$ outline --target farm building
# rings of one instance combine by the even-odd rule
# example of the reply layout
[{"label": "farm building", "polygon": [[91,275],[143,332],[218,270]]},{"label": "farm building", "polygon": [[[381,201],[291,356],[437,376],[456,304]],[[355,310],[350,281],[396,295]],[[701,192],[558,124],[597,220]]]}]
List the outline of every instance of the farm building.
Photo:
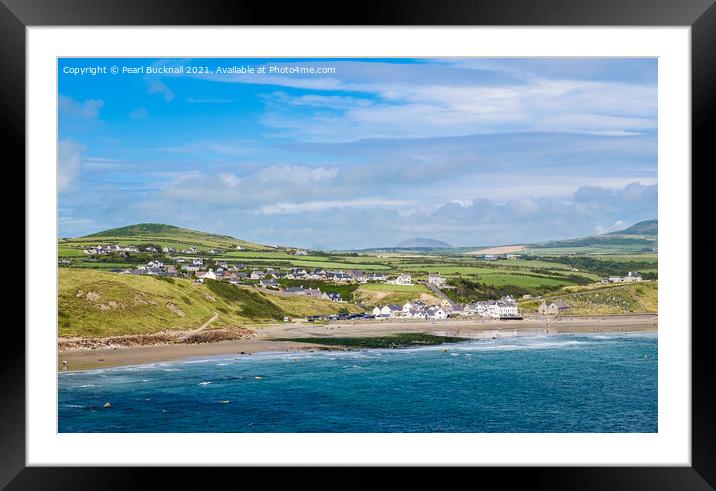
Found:
[{"label": "farm building", "polygon": [[624,278],[625,283],[626,282],[635,282],[642,281],[642,277],[641,276],[638,272],[634,272],[630,271]]},{"label": "farm building", "polygon": [[544,301],[542,303],[539,307],[538,310],[539,313],[544,315],[553,314],[565,313],[571,306],[565,302],[561,300],[557,300],[549,303],[549,304]]},{"label": "farm building", "polygon": [[637,272],[629,271],[625,277],[619,276],[610,276],[602,280],[602,283],[614,283],[633,282],[637,282],[642,281],[642,276]]}]

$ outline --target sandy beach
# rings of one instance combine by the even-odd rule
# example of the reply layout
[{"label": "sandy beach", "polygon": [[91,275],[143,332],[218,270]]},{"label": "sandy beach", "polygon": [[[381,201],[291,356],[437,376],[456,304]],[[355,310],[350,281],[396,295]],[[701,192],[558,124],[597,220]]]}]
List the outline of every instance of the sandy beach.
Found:
[{"label": "sandy beach", "polygon": [[[450,319],[437,321],[412,319],[373,321],[366,320],[335,322],[320,324],[301,322],[268,325],[256,328],[255,336],[245,339],[196,344],[164,344],[152,346],[113,347],[94,349],[59,351],[58,356],[58,370],[63,370],[63,361],[67,362],[66,369],[70,371],[104,367],[134,365],[196,357],[202,357],[231,354],[245,356],[261,352],[283,352],[327,349],[309,342],[311,337],[366,337],[390,335],[400,333],[422,333],[478,339],[487,339],[495,337],[530,336],[571,333],[654,332],[658,331],[658,317],[654,314],[638,314],[632,315],[541,317],[536,316],[518,320],[470,319]],[[306,338],[307,343],[288,341],[276,341],[275,338]]]}]

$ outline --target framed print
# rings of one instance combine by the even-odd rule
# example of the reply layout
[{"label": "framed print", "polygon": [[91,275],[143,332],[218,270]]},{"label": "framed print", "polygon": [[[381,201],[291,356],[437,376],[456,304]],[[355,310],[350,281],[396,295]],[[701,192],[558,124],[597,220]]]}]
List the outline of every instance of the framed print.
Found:
[{"label": "framed print", "polygon": [[607,479],[621,487],[709,489],[713,484],[713,400],[705,334],[693,315],[705,290],[692,283],[692,261],[708,254],[710,243],[693,238],[703,180],[693,180],[694,165],[712,151],[704,129],[713,109],[715,11],[710,2],[606,9],[585,2],[556,5],[536,13],[526,3],[494,7],[476,3],[375,6],[346,21],[289,9],[272,15],[253,5],[198,4],[176,10],[159,1],[145,7],[67,1],[3,4],[5,135],[26,161],[26,332],[4,359],[8,400],[3,421],[3,482],[20,490],[54,478],[68,487],[94,480],[132,486],[140,474],[56,470],[58,466],[434,466],[531,467],[522,474],[546,488],[573,481],[597,490]]}]

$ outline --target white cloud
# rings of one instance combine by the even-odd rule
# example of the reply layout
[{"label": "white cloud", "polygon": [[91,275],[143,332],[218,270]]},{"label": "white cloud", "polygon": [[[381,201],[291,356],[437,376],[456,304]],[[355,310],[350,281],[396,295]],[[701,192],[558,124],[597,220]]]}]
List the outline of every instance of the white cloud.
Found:
[{"label": "white cloud", "polygon": [[[289,135],[309,141],[345,141],[360,138],[443,136],[492,132],[506,128],[516,130],[584,132],[615,136],[635,134],[656,127],[657,89],[655,84],[629,83],[610,80],[590,80],[572,79],[566,72],[561,79],[555,74],[549,77],[523,74],[515,77],[514,68],[493,63],[468,71],[457,64],[447,64],[433,61],[420,66],[385,63],[343,62],[307,62],[290,64],[328,65],[336,67],[336,74],[322,77],[284,77],[253,75],[208,76],[203,78],[222,82],[260,84],[311,90],[315,93],[296,96],[277,91],[265,96],[268,111],[261,121]],[[320,93],[324,91],[342,91],[367,94],[363,97]],[[496,84],[494,77],[501,77],[507,80]],[[306,110],[314,112],[306,118]]]},{"label": "white cloud", "polygon": [[58,95],[58,110],[60,114],[83,119],[94,119],[98,118],[100,110],[104,105],[103,100],[91,99],[87,99],[83,101],[78,101],[70,97],[62,95]]},{"label": "white cloud", "polygon": [[58,148],[58,172],[57,183],[58,191],[62,192],[70,190],[74,185],[79,175],[80,171],[81,156],[86,147],[77,142],[69,139],[59,141]]},{"label": "white cloud", "polygon": [[235,175],[231,173],[220,173],[219,176],[222,181],[230,188],[234,188],[241,183],[241,179]]},{"label": "white cloud", "polygon": [[157,79],[155,79],[150,81],[147,90],[148,94],[162,94],[165,101],[168,102],[172,101],[174,98],[174,94],[164,83]]},{"label": "white cloud", "polygon": [[411,201],[389,200],[378,198],[363,198],[361,199],[322,201],[313,201],[301,203],[278,203],[262,206],[259,210],[261,214],[269,215],[276,214],[289,214],[305,212],[315,212],[326,211],[331,209],[342,208],[398,208],[408,206],[414,206],[415,203]]},{"label": "white cloud", "polygon": [[296,165],[293,166],[285,165],[279,166],[272,166],[262,170],[257,174],[257,178],[262,181],[269,182],[273,184],[306,185],[310,185],[331,180],[338,175],[338,168],[315,167]]},{"label": "white cloud", "polygon": [[306,96],[289,100],[291,105],[302,104],[314,108],[314,114],[307,118],[304,112],[295,113],[280,104],[286,102],[285,96],[278,96],[262,120],[264,124],[287,132],[291,135],[309,141],[345,141],[358,138],[401,138],[446,136],[493,132],[497,130],[584,132],[605,135],[629,135],[656,128],[656,93],[655,88],[605,82],[534,80],[525,86],[503,87],[459,86],[406,84],[396,85],[376,84],[370,87],[375,94],[382,98],[381,102],[350,104],[344,98],[324,96]]}]

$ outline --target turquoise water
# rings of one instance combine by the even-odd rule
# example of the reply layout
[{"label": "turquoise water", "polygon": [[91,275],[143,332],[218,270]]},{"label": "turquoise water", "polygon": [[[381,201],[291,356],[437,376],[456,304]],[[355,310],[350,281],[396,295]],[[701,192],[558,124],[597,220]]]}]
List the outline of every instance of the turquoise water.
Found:
[{"label": "turquoise water", "polygon": [[[59,432],[657,432],[657,334],[609,334],[605,335],[567,335],[475,341],[438,347],[344,352],[272,353],[249,356],[225,356],[128,367],[59,374]],[[111,408],[102,408],[105,402],[111,402]]]}]

